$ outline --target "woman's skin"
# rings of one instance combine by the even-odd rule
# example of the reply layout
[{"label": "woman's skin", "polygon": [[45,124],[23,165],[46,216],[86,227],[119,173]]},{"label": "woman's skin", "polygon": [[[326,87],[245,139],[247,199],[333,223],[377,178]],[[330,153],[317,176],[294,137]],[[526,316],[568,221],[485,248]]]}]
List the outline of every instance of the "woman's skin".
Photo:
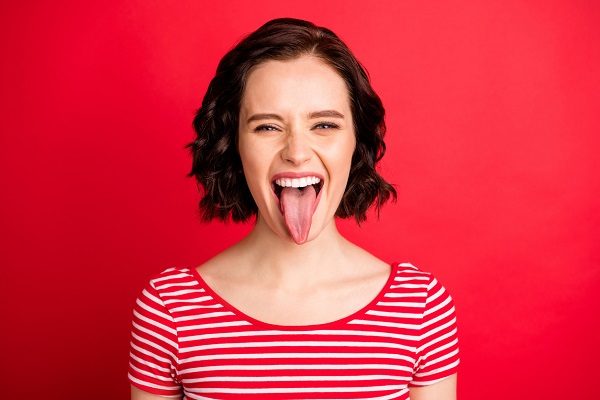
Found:
[{"label": "woman's skin", "polygon": [[[335,321],[360,310],[370,303],[384,287],[390,275],[391,266],[346,240],[338,231],[333,218],[346,186],[355,144],[355,138],[348,92],[344,80],[330,67],[315,57],[305,56],[289,61],[268,61],[260,65],[249,75],[240,110],[238,148],[247,182],[259,210],[254,228],[244,239],[199,267],[199,273],[211,288],[224,299],[246,315],[264,322],[279,325],[313,325]],[[323,183],[306,242],[298,245],[286,226],[277,197],[273,190],[273,179],[284,176],[319,176]],[[411,400],[451,400],[456,398],[456,374],[433,385],[410,389]],[[132,387],[132,400],[149,400],[162,398]]]}]

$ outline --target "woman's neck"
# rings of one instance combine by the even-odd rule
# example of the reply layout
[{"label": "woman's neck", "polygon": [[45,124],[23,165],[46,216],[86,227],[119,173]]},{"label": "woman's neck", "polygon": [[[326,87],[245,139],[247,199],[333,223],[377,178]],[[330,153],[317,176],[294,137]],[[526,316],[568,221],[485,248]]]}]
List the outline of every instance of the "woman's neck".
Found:
[{"label": "woman's neck", "polygon": [[333,220],[323,229],[317,237],[300,245],[285,239],[276,234],[259,216],[255,226],[249,235],[231,249],[232,252],[243,255],[242,267],[269,280],[276,281],[278,285],[294,287],[305,285],[309,286],[321,280],[333,278],[346,263],[355,246],[346,240],[339,232]]}]

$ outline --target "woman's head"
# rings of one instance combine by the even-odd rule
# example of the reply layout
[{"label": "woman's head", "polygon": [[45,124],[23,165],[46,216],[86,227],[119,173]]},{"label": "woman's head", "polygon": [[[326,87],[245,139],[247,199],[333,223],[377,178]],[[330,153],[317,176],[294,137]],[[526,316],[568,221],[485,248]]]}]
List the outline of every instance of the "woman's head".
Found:
[{"label": "woman's head", "polygon": [[211,82],[193,124],[197,135],[197,139],[188,145],[193,156],[193,165],[189,176],[195,176],[203,191],[200,206],[203,220],[208,221],[214,219],[226,220],[231,217],[235,221],[245,221],[257,213],[257,207],[247,185],[237,147],[240,108],[249,75],[257,66],[270,60],[281,61],[293,60],[305,56],[315,57],[336,71],[345,82],[348,92],[356,141],[347,186],[335,215],[342,218],[354,217],[358,222],[365,220],[368,208],[374,204],[379,207],[397,193],[377,172],[375,167],[385,152],[383,137],[385,133],[384,109],[379,98],[370,85],[367,74],[345,44],[331,31],[308,22],[294,19],[276,19],[267,23],[245,38],[223,57]]}]

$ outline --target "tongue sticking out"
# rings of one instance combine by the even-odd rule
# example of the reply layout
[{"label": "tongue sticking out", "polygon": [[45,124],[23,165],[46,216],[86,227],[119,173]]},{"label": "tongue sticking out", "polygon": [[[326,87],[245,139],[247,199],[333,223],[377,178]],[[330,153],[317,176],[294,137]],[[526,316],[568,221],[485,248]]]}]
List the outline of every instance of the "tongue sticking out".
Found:
[{"label": "tongue sticking out", "polygon": [[312,184],[300,189],[298,188],[286,187],[281,190],[280,200],[281,210],[287,227],[295,242],[300,245],[306,242],[310,230],[314,208],[314,204],[316,200],[316,192]]}]

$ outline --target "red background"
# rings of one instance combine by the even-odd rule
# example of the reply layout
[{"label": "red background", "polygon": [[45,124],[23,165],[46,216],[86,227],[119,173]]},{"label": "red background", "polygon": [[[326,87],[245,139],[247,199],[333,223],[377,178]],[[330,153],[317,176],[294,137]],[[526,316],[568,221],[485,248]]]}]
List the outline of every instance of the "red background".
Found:
[{"label": "red background", "polygon": [[21,2],[0,6],[2,115],[0,155],[2,276],[0,280],[2,398],[126,399],[128,395],[126,376],[131,309],[135,298],[150,277],[169,266],[196,266],[247,233],[248,226],[200,225],[196,211],[198,195],[193,181],[185,177],[191,162],[183,146],[192,139],[191,121],[218,61],[237,39],[273,17],[290,16],[309,19],[338,33],[365,64],[388,112],[388,153],[382,166],[383,175],[398,186],[399,200],[359,229],[349,222],[340,223],[344,234],[386,261],[408,261],[435,274],[453,294],[458,309],[462,362],[459,374],[459,399],[591,399],[597,391],[600,327],[600,162],[597,155],[600,145],[600,7],[596,1],[416,1],[299,1],[285,6],[281,1],[147,1]]}]

